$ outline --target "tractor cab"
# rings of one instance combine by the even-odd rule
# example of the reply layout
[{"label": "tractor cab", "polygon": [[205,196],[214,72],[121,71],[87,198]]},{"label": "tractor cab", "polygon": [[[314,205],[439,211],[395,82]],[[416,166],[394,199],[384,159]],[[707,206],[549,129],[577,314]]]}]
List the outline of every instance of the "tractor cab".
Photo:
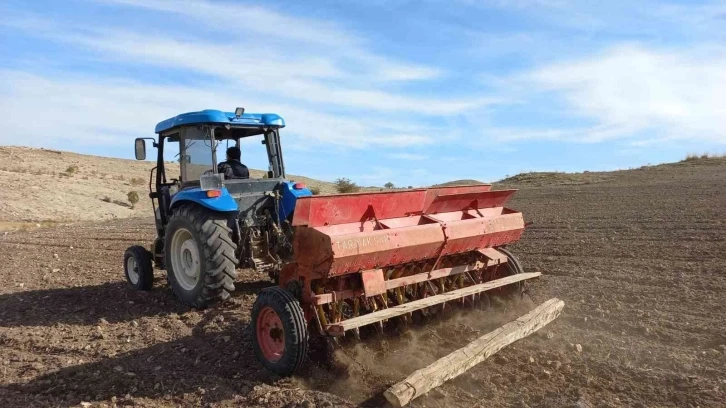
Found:
[{"label": "tractor cab", "polygon": [[[150,139],[157,150],[156,166],[151,171],[149,187],[156,221],[157,236],[153,248],[153,258],[157,266],[164,267],[167,229],[171,216],[182,207],[192,206],[201,210],[221,214],[229,220],[228,226],[233,232],[234,240],[257,239],[268,229],[284,230],[293,212],[297,198],[313,194],[301,184],[286,180],[279,132],[285,125],[284,119],[276,114],[261,114],[245,113],[244,108],[237,108],[233,113],[216,110],[206,110],[181,114],[157,123],[155,130],[159,139],[141,138],[135,139],[135,153],[137,161],[146,159],[146,141]],[[227,148],[233,146],[241,149],[244,158],[246,141],[257,139],[265,148],[268,166],[267,171],[259,177],[228,178],[218,171],[218,164],[224,161]],[[279,256],[265,256],[248,251],[235,254],[242,262],[252,267],[273,270],[274,266],[281,263]],[[164,159],[166,152],[178,152],[179,174],[171,174]],[[239,248],[256,247],[239,244]],[[269,251],[264,247],[262,251],[269,255]]]}]

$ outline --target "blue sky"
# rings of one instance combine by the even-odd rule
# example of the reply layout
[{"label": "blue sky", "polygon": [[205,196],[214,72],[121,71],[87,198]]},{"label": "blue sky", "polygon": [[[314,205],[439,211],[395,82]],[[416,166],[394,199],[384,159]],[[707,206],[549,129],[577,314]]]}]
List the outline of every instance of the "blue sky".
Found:
[{"label": "blue sky", "polygon": [[[130,159],[134,137],[151,136],[155,123],[179,113],[209,108],[231,110],[241,105],[251,112],[277,112],[287,119],[283,145],[288,172],[328,180],[345,176],[363,185],[426,185],[466,177],[490,182],[518,172],[606,170],[681,160],[688,152],[726,153],[726,2],[515,0],[384,1],[242,2],[199,0],[85,0],[51,1],[5,0],[0,3],[0,107],[2,111],[0,144],[40,146]],[[242,160],[253,168],[265,167],[261,149],[251,145]]]}]

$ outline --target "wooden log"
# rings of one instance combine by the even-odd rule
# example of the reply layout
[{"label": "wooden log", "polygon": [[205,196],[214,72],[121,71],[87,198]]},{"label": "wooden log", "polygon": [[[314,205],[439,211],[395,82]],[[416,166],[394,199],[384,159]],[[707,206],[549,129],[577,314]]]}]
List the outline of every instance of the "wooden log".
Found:
[{"label": "wooden log", "polygon": [[525,315],[477,339],[466,346],[438,360],[430,365],[411,374],[404,380],[392,386],[383,393],[389,403],[397,407],[401,407],[407,404],[412,400],[424,394],[447,381],[460,375],[491,356],[506,346],[535,332],[558,317],[564,306],[564,301],[554,298],[543,303]]}]

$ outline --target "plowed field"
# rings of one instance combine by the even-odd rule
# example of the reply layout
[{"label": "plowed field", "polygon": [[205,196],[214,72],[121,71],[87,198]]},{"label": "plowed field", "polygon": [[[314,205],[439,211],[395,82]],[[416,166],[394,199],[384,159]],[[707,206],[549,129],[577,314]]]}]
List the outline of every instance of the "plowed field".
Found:
[{"label": "plowed field", "polygon": [[601,407],[634,406],[717,407],[726,404],[726,164],[716,159],[612,173],[595,173],[562,183],[556,178],[521,181],[522,189],[511,206],[524,212],[527,220],[535,222],[514,248],[527,270],[544,272],[545,276],[530,285],[532,299],[500,305],[489,313],[454,310],[429,326],[415,328],[391,339],[372,338],[336,353],[338,363],[332,366],[311,362],[300,376],[284,380],[266,373],[254,358],[250,341],[249,310],[259,289],[271,283],[263,277],[246,271],[231,302],[200,313],[177,304],[160,272],[152,292],[133,292],[122,277],[121,257],[125,248],[135,243],[151,243],[154,223],[149,219],[130,219],[62,226],[0,235],[0,407],[85,405],[322,407],[348,405],[382,406],[381,392],[394,381],[554,295],[567,303],[563,315],[544,330],[505,349],[492,358],[412,404],[426,407],[555,406]]}]

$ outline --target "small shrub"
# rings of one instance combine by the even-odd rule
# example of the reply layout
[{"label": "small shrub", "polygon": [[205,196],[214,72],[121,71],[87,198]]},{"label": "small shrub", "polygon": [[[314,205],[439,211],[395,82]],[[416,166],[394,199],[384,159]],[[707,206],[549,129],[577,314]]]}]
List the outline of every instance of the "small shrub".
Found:
[{"label": "small shrub", "polygon": [[310,186],[309,189],[313,195],[319,195],[321,193],[320,188],[315,186]]},{"label": "small shrub", "polygon": [[102,201],[109,203],[113,202],[112,201],[110,197],[106,196],[105,195],[102,199]]},{"label": "small shrub", "polygon": [[386,182],[388,183],[384,184],[384,187],[390,189],[394,188],[394,184],[391,182]]},{"label": "small shrub", "polygon": [[65,172],[66,173],[69,175],[72,175],[78,172],[78,166],[74,165],[72,165],[68,167]]},{"label": "small shrub", "polygon": [[685,162],[691,161],[698,160],[699,156],[698,155],[694,153],[689,153],[683,161],[687,161]]},{"label": "small shrub", "polygon": [[334,183],[338,192],[341,193],[352,193],[357,192],[361,189],[358,185],[347,178],[338,178]]},{"label": "small shrub", "polygon": [[130,185],[135,185],[139,186],[147,184],[146,183],[146,181],[144,179],[140,178],[131,178],[130,183],[132,184]]},{"label": "small shrub", "polygon": [[406,187],[409,189],[413,189],[413,186],[408,185],[410,186]]},{"label": "small shrub", "polygon": [[122,175],[116,175],[112,177],[114,178],[112,179],[119,181],[121,181],[125,180],[124,176]]},{"label": "small shrub", "polygon": [[128,200],[131,204],[131,209],[133,209],[135,208],[135,204],[138,203],[139,199],[139,196],[137,192],[135,191],[131,191],[127,194],[127,198]]}]

